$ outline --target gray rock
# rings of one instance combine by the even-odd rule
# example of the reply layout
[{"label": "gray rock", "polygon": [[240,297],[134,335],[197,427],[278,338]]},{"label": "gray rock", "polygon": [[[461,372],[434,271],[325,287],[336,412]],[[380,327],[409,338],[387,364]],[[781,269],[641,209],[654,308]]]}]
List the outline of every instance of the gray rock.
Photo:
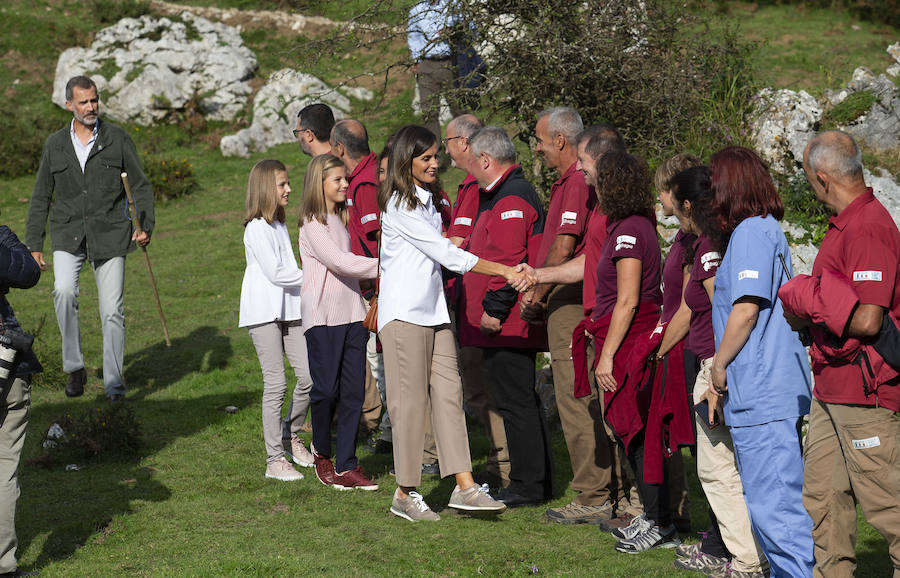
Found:
[{"label": "gray rock", "polygon": [[875,195],[890,213],[899,229],[900,227],[900,186],[889,172],[880,168],[874,168],[872,173],[867,168],[864,172],[864,177],[868,186],[872,187]]},{"label": "gray rock", "polygon": [[220,150],[224,156],[234,156],[247,157],[253,152],[263,151],[279,144],[295,142],[292,132],[299,110],[308,104],[319,102],[329,105],[334,112],[336,118],[344,118],[351,105],[348,99],[316,77],[290,69],[283,69],[271,74],[266,84],[255,96],[253,108],[253,118],[251,126],[241,130],[236,134],[224,136],[220,143]]},{"label": "gray rock", "polygon": [[59,56],[54,82],[53,102],[60,106],[65,104],[64,88],[68,79],[78,74],[88,74],[96,82],[101,93],[102,113],[116,120],[149,125],[185,108],[193,98],[198,111],[211,120],[233,120],[241,113],[251,92],[250,80],[257,65],[256,57],[243,43],[238,29],[182,12],[177,20],[144,16],[137,19],[126,18],[98,33],[89,48],[69,48]]},{"label": "gray rock", "polygon": [[796,92],[787,89],[777,90],[765,88],[757,96],[758,102],[751,128],[756,149],[774,170],[784,173],[792,173],[802,160],[802,154],[807,142],[815,133],[815,127],[822,114],[822,110],[815,98],[804,91]]},{"label": "gray rock", "polygon": [[855,70],[848,87],[851,91],[869,91],[874,95],[876,100],[869,112],[854,121],[848,126],[842,128],[859,140],[863,141],[867,146],[877,149],[889,149],[900,146],[900,98],[896,85],[885,75],[875,75],[863,66]]}]

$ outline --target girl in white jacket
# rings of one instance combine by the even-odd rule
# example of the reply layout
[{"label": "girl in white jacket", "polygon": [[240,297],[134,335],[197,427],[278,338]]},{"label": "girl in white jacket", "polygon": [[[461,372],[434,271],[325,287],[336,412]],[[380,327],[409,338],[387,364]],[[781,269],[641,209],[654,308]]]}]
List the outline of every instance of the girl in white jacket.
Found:
[{"label": "girl in white jacket", "polygon": [[[284,458],[286,454],[302,467],[312,467],[313,457],[297,435],[309,407],[309,394],[312,383],[309,373],[306,344],[301,327],[300,291],[303,275],[294,255],[285,222],[285,207],[288,203],[291,190],[285,165],[277,160],[263,160],[254,165],[249,177],[244,220],[244,240],[246,267],[241,290],[239,326],[247,327],[257,352],[263,375],[262,423],[267,455],[266,477],[286,481],[300,480],[303,476]],[[289,420],[291,432],[290,446],[286,453],[282,440],[281,412],[286,389],[283,358],[286,354],[297,377]]]}]

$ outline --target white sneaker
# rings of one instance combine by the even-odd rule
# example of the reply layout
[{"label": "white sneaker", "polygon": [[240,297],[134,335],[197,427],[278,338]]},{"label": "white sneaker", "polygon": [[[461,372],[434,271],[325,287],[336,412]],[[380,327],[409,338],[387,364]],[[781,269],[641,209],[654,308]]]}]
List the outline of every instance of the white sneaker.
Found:
[{"label": "white sneaker", "polygon": [[413,522],[422,520],[431,521],[436,521],[440,519],[439,515],[432,511],[418,492],[411,491],[407,497],[401,499],[396,491],[395,491],[390,512],[397,516]]},{"label": "white sneaker", "polygon": [[506,510],[507,506],[503,503],[497,501],[490,496],[487,484],[479,485],[475,484],[469,488],[462,490],[457,485],[454,489],[451,495],[448,506],[457,509],[471,511],[488,511],[500,513]]},{"label": "white sneaker", "polygon": [[267,478],[275,479],[283,481],[294,481],[303,479],[303,474],[297,472],[291,464],[283,457],[281,457],[267,465],[265,476]]},{"label": "white sneaker", "polygon": [[289,444],[285,444],[285,454],[290,457],[294,463],[302,467],[312,467],[314,464],[314,458],[312,454],[305,446],[302,440],[295,434],[290,437]]}]

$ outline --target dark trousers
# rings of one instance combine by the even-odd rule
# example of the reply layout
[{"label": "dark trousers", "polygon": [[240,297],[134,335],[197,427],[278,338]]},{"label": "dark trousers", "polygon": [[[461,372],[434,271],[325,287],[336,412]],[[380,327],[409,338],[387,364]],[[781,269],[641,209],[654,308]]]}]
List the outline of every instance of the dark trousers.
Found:
[{"label": "dark trousers", "polygon": [[548,429],[539,397],[535,389],[535,362],[536,354],[534,350],[507,348],[483,348],[483,365],[496,407],[504,422],[510,460],[509,491],[529,499],[542,500],[552,498],[552,460]]},{"label": "dark trousers", "polygon": [[643,432],[632,441],[628,456],[635,478],[647,518],[656,522],[658,526],[665,527],[671,524],[670,498],[666,468],[664,468],[664,480],[662,484],[652,484],[644,481],[644,442]]},{"label": "dark trousers", "polygon": [[311,418],[315,451],[322,456],[331,457],[331,430],[332,418],[336,415],[336,439],[335,470],[339,473],[356,468],[358,463],[355,453],[358,428],[365,392],[366,353],[367,331],[360,322],[337,326],[315,326],[305,331],[310,372],[313,383],[310,393]]}]

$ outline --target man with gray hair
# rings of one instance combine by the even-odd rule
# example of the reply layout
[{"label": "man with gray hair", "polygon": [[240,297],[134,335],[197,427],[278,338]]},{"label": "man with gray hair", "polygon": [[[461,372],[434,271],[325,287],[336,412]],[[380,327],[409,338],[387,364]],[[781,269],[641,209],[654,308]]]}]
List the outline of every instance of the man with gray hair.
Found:
[{"label": "man with gray hair", "polygon": [[[547,312],[548,343],[556,399],[573,473],[572,487],[576,494],[571,503],[561,507],[547,509],[546,515],[549,520],[564,524],[595,523],[612,518],[613,506],[609,491],[610,473],[608,458],[599,463],[597,452],[603,426],[596,400],[591,396],[580,398],[574,397],[574,370],[570,348],[573,331],[583,318],[582,281],[565,284],[542,283],[523,295],[523,318],[533,323],[543,324]],[[578,169],[578,138],[585,128],[578,111],[568,107],[554,107],[541,112],[536,123],[536,155],[550,168],[561,176],[551,187],[548,214],[537,262],[544,267],[561,265],[583,254],[587,240],[588,221],[596,204],[596,193],[586,182],[585,174]]]},{"label": "man with gray hair", "polygon": [[[842,274],[859,299],[840,335],[813,323],[805,311],[802,319],[785,313],[794,330],[808,327],[813,342],[810,348],[815,383],[806,442],[803,502],[813,521],[815,576],[852,576],[855,568],[856,502],[860,504],[868,522],[884,536],[888,544],[895,577],[900,576],[900,417],[900,376],[886,377],[883,372],[866,375],[867,371],[880,366],[870,347],[900,316],[900,233],[892,218],[864,181],[860,150],[852,136],[840,131],[827,131],[812,138],[804,151],[804,169],[817,199],[834,213],[811,272],[814,278],[833,271]],[[847,362],[846,357],[835,355],[835,343],[844,343],[841,354],[853,340],[858,340],[857,358],[868,355],[865,365]],[[853,306],[843,298],[830,304],[822,281],[823,306],[834,311]]]},{"label": "man with gray hair", "polygon": [[[97,286],[103,339],[103,377],[106,395],[113,402],[123,401],[125,396],[123,377],[125,338],[124,311],[124,286],[125,256],[138,245],[147,246],[154,227],[154,195],[150,184],[143,171],[134,143],[124,130],[99,118],[99,95],[95,82],[86,76],[75,76],[68,81],[65,93],[67,109],[73,113],[73,120],[68,126],[52,134],[45,143],[30,204],[26,229],[26,244],[42,270],[46,270],[43,248],[48,218],[53,254],[54,287],[53,294],[55,310],[62,338],[62,366],[68,377],[66,395],[74,398],[83,394],[87,378],[81,346],[78,310],[78,282],[85,260],[91,264]],[[120,175],[127,172],[133,194],[141,233],[128,218],[127,198]]]},{"label": "man with gray hair", "polygon": [[[501,278],[466,274],[463,278],[463,288],[460,306],[459,335],[461,345],[482,348],[484,375],[489,376],[492,396],[504,423],[510,461],[509,485],[500,491],[497,498],[509,507],[538,504],[552,497],[552,462],[547,425],[544,418],[540,400],[535,391],[535,352],[546,348],[546,334],[542,327],[521,320],[518,293]],[[516,151],[505,131],[498,127],[485,127],[471,136],[469,169],[481,188],[478,211],[467,249],[482,258],[513,266],[535,259],[536,246],[544,227],[544,211],[536,192],[516,162]]]}]

